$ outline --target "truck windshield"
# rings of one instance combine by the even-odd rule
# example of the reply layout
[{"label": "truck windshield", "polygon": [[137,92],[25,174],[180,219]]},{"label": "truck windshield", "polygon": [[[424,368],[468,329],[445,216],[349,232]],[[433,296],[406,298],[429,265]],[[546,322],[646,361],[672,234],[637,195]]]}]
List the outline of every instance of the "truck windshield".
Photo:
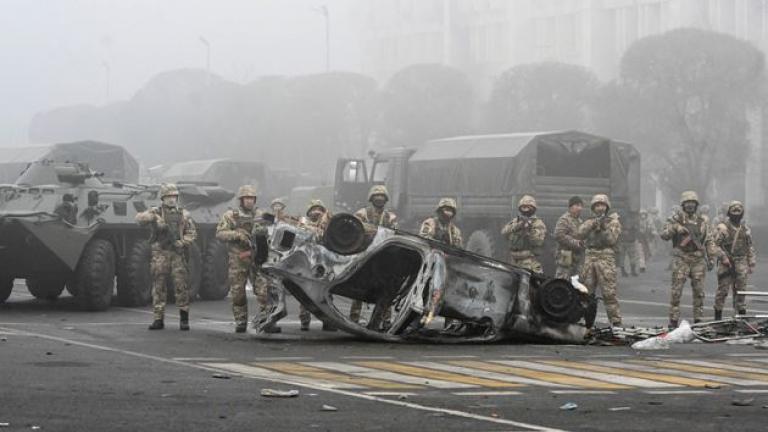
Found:
[{"label": "truck windshield", "polygon": [[389,167],[389,160],[377,160],[374,164],[372,175],[372,183],[385,183],[388,177]]}]

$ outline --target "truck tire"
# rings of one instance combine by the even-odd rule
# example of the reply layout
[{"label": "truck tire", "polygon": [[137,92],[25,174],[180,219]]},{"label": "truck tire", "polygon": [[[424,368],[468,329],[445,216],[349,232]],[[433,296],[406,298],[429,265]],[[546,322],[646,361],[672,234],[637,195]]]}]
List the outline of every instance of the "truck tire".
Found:
[{"label": "truck tire", "polygon": [[0,304],[5,302],[9,297],[12,291],[14,283],[14,278],[10,276],[4,275],[0,275]]},{"label": "truck tire", "polygon": [[43,300],[52,301],[57,299],[63,291],[65,287],[65,281],[55,278],[26,278],[26,284],[29,291],[35,298]]},{"label": "truck tire", "polygon": [[117,293],[119,304],[129,307],[137,307],[144,306],[150,303],[152,299],[152,284],[150,268],[151,250],[149,242],[145,240],[141,240],[134,243],[128,253],[122,265],[122,267],[117,279]]},{"label": "truck tire", "polygon": [[115,285],[116,262],[114,249],[109,241],[97,238],[91,240],[86,246],[79,260],[75,273],[75,282],[78,301],[82,308],[89,311],[99,311],[106,310],[110,305]]},{"label": "truck tire", "polygon": [[202,282],[199,293],[201,298],[205,300],[220,300],[227,296],[229,290],[228,281],[228,251],[226,246],[221,242],[217,240],[212,240],[208,245],[203,258],[202,263],[203,270],[202,275]]},{"label": "truck tire", "polygon": [[480,255],[496,259],[502,259],[500,255],[501,251],[500,242],[497,235],[496,235],[486,228],[472,232],[466,243],[465,249]]}]

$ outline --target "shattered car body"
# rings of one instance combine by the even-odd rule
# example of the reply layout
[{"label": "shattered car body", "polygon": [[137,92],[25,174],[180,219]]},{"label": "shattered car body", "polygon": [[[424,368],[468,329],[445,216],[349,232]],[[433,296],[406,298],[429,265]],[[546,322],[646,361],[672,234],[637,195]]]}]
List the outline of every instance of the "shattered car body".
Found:
[{"label": "shattered car body", "polygon": [[[284,287],[302,304],[325,323],[363,338],[394,342],[413,340],[441,342],[490,342],[506,340],[570,343],[583,343],[586,327],[580,323],[587,309],[588,297],[565,280],[545,278],[541,275],[408,233],[365,225],[351,214],[334,215],[323,235],[297,224],[278,223],[270,237],[269,251],[273,258],[262,266],[270,276],[281,279]],[[341,297],[376,305],[370,319],[364,325],[353,322],[337,306]],[[458,321],[462,324],[456,328],[443,329],[438,317]],[[386,324],[382,318],[386,309],[392,307],[391,322]]]}]

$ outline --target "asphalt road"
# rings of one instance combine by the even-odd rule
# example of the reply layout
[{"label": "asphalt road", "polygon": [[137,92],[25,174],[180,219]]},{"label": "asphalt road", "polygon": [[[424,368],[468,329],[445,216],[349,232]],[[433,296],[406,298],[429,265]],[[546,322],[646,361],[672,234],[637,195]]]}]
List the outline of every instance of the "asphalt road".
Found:
[{"label": "asphalt road", "polygon": [[[749,346],[688,344],[661,351],[637,352],[627,347],[566,346],[501,344],[459,346],[375,343],[357,340],[345,334],[322,332],[315,320],[311,332],[299,332],[296,302],[289,302],[290,315],[282,322],[282,335],[234,334],[228,300],[193,303],[191,332],[179,332],[175,307],[170,306],[165,331],[149,332],[146,327],[152,319],[150,308],[114,308],[102,313],[79,312],[69,296],[50,303],[33,299],[19,281],[9,301],[0,308],[0,429],[69,431],[142,430],[207,431],[211,430],[310,431],[390,430],[419,431],[642,430],[752,431],[768,429],[768,352]],[[667,323],[668,277],[661,262],[655,262],[644,276],[620,280],[620,298],[625,324],[647,326]],[[294,398],[268,398],[260,396],[261,389],[299,390]],[[764,262],[752,281],[757,289],[768,281],[768,262]],[[714,281],[710,273],[706,313],[710,316]],[[689,292],[684,297],[683,315],[691,317]],[[753,303],[750,309],[768,311],[768,303]],[[579,405],[572,411],[560,409],[569,402]]]}]

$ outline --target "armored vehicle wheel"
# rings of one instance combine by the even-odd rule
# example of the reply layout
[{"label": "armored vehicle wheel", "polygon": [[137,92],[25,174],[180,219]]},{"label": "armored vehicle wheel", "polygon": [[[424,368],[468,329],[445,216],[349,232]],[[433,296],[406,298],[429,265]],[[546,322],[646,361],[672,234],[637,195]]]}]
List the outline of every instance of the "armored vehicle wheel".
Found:
[{"label": "armored vehicle wheel", "polygon": [[208,245],[203,258],[203,262],[202,283],[200,287],[200,298],[207,300],[219,300],[227,296],[229,290],[228,281],[228,252],[226,246],[218,240],[213,240]]},{"label": "armored vehicle wheel", "polygon": [[473,231],[467,241],[465,249],[480,255],[497,259],[502,259],[499,255],[501,249],[498,244],[497,236],[489,230],[485,229]]},{"label": "armored vehicle wheel", "polygon": [[26,280],[26,284],[29,291],[35,298],[45,300],[52,301],[57,299],[63,291],[65,286],[65,281],[57,278],[30,278]]},{"label": "armored vehicle wheel", "polygon": [[152,299],[151,288],[152,283],[150,270],[151,248],[148,241],[144,240],[140,240],[133,244],[124,261],[117,279],[117,292],[119,304],[131,307],[143,306],[150,303]]},{"label": "armored vehicle wheel", "polygon": [[10,276],[4,275],[0,275],[0,303],[4,303],[10,295],[13,288],[14,282],[14,278]]},{"label": "armored vehicle wheel", "polygon": [[98,311],[107,309],[110,305],[115,283],[116,262],[114,249],[109,241],[97,238],[90,241],[86,246],[81,256],[76,269],[75,278],[77,297],[80,304],[85,310]]}]

